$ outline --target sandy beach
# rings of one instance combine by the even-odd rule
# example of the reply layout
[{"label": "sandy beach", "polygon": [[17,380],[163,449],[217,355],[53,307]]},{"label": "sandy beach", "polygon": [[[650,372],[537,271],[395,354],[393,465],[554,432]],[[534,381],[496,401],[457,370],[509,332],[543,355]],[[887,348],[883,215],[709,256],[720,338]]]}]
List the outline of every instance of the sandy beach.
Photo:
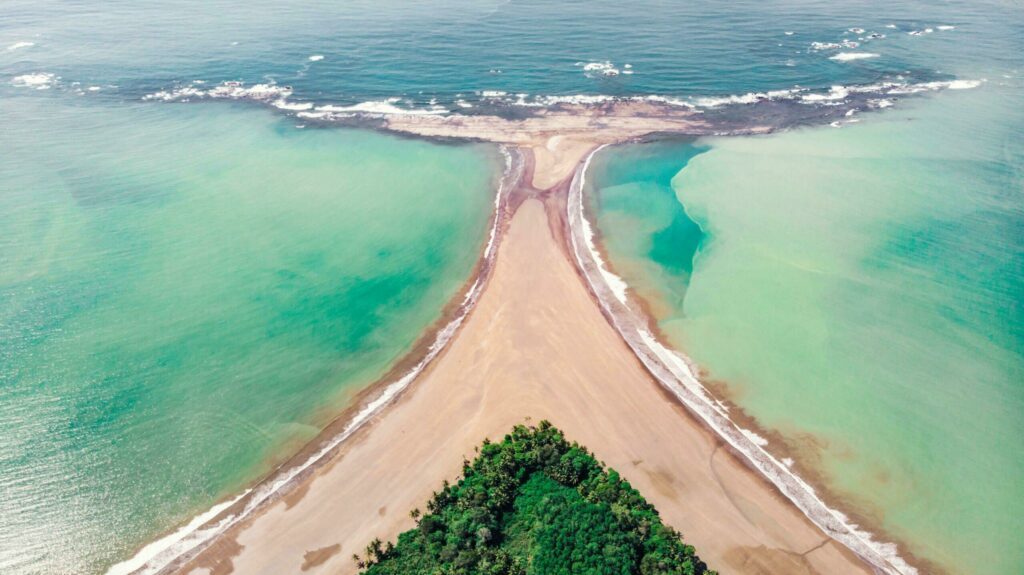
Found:
[{"label": "sandy beach", "polygon": [[822,532],[772,486],[749,467],[656,382],[605,317],[568,256],[564,234],[565,191],[576,167],[596,143],[565,136],[535,141],[532,186],[521,185],[510,204],[518,207],[508,222],[491,276],[475,308],[448,347],[394,403],[382,410],[282,498],[233,527],[176,572],[185,574],[272,573],[355,573],[352,557],[376,536],[386,541],[414,525],[408,511],[422,506],[443,481],[457,478],[463,461],[485,437],[500,438],[516,423],[549,420],[621,473],[659,509],[667,524],[679,529],[711,567],[726,573],[871,573],[858,557]]}]

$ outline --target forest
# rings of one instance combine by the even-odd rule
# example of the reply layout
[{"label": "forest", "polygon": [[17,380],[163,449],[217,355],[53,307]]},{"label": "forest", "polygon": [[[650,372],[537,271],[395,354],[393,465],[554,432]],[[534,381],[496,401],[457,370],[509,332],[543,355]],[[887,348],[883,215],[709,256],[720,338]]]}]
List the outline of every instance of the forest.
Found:
[{"label": "forest", "polygon": [[544,420],[537,426],[518,425],[498,443],[484,441],[475,460],[464,462],[462,477],[453,485],[446,482],[427,504],[427,512],[411,511],[417,527],[400,534],[396,543],[373,540],[356,560],[364,575],[680,575],[713,574],[676,530],[663,524],[656,509],[613,469],[607,469],[582,446],[567,441],[562,432]]}]

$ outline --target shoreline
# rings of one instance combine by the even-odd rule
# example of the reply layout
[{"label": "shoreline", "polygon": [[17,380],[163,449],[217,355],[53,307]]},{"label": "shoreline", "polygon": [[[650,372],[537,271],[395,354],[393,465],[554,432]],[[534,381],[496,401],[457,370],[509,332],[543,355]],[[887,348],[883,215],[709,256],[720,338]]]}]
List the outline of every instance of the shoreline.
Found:
[{"label": "shoreline", "polygon": [[172,572],[203,552],[225,531],[271,504],[286,497],[321,466],[329,463],[334,453],[397,399],[450,343],[480,297],[491,274],[503,231],[508,224],[510,199],[524,175],[525,158],[519,149],[508,146],[498,146],[506,164],[497,183],[487,239],[477,262],[463,286],[442,310],[439,318],[428,327],[407,352],[377,380],[354,394],[343,409],[332,418],[314,438],[239,493],[220,500],[184,525],[175,527],[137,549],[132,556],[109,567],[105,575],[134,575],[167,573]]},{"label": "shoreline", "polygon": [[[587,217],[584,196],[586,172],[593,157],[609,144],[605,144],[591,151],[574,174],[567,205],[567,232],[572,242],[574,260],[591,293],[608,319],[655,379],[683,405],[695,420],[702,422],[744,459],[754,471],[774,486],[824,532],[833,539],[840,542],[880,572],[912,575],[919,572],[900,552],[898,544],[876,540],[878,529],[866,530],[850,521],[849,515],[828,504],[814,486],[767,449],[769,442],[762,435],[762,429],[749,430],[746,425],[755,420],[736,405],[720,398],[703,384],[696,364],[680,351],[662,343],[663,336],[656,331],[656,318],[636,312],[633,305],[644,305],[626,282],[612,270],[607,257],[596,240],[598,236],[593,224]],[[733,410],[739,411],[744,425],[734,420],[731,414]]]},{"label": "shoreline", "polygon": [[[483,293],[495,266],[502,233],[521,204],[534,197],[546,204],[549,229],[603,316],[658,388],[687,410],[684,416],[713,433],[746,465],[748,470],[787,498],[787,502],[834,540],[842,542],[878,571],[907,574],[917,572],[893,550],[891,559],[868,534],[847,537],[857,531],[818,497],[813,487],[764,450],[750,434],[724,414],[728,406],[702,385],[688,362],[658,340],[654,317],[648,317],[639,332],[643,346],[639,351],[617,322],[621,320],[600,295],[582,260],[578,235],[588,227],[583,204],[574,228],[571,198],[576,197],[582,202],[582,187],[586,169],[593,155],[605,146],[632,141],[657,133],[698,136],[704,132],[698,125],[674,122],[668,131],[659,119],[608,127],[596,133],[589,121],[583,125],[530,127],[513,130],[500,140],[477,133],[479,127],[452,120],[406,123],[406,117],[377,128],[398,134],[429,139],[499,141],[510,160],[496,195],[490,237],[469,280],[411,352],[397,362],[382,379],[356,394],[349,404],[313,441],[239,496],[219,504],[187,525],[200,540],[182,552],[158,551],[149,560],[174,555],[160,567],[140,561],[146,550],[167,538],[148,544],[130,560],[111,567],[107,574],[193,572],[209,548],[217,547],[228,531],[234,531],[283,499],[302,498],[321,469],[332,467],[347,449],[365,440],[375,420],[385,419],[392,410],[434,369],[433,361],[446,352]],[[660,377],[658,364],[678,382],[685,372],[697,387],[683,389],[704,403],[736,428],[738,436],[724,434]],[[628,284],[608,270],[601,278],[630,315],[638,312],[629,306]],[[830,514],[815,516],[803,506],[815,503]],[[785,489],[769,474],[781,472],[790,476]],[[768,459],[750,459],[751,445]],[[591,256],[602,257],[590,236]],[[810,499],[790,496],[798,491],[809,495]],[[750,443],[741,449],[733,441]],[[569,176],[557,177],[568,168]],[[423,350],[423,342],[434,341]],[[269,492],[260,490],[269,483]],[[564,210],[555,209],[563,201]],[[192,525],[202,517],[201,525]]]}]

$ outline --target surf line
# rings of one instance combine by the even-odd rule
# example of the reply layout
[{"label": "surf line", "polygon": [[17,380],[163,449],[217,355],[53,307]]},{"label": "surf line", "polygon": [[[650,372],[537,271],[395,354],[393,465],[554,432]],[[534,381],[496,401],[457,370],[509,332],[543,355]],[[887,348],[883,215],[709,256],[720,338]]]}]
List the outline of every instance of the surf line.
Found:
[{"label": "surf line", "polygon": [[183,565],[209,547],[219,536],[280,497],[282,493],[329,459],[344,442],[395,400],[446,347],[477,303],[493,267],[501,237],[501,227],[507,216],[509,194],[523,180],[524,156],[518,147],[502,145],[499,149],[504,158],[505,166],[495,197],[490,230],[474,281],[465,293],[454,317],[437,332],[425,355],[404,375],[383,387],[381,391],[349,420],[341,432],[328,438],[308,457],[295,465],[280,468],[254,486],[196,516],[186,525],[142,547],[132,557],[109,568],[105,575],[152,575],[170,572]]},{"label": "surf line", "polygon": [[848,548],[879,572],[894,575],[917,575],[918,571],[900,556],[895,544],[875,541],[870,533],[859,529],[842,513],[827,506],[816,494],[813,487],[764,449],[768,441],[730,420],[724,406],[716,400],[698,380],[690,359],[660,343],[649,330],[645,321],[628,304],[628,283],[608,269],[595,244],[593,227],[585,214],[583,196],[586,174],[593,156],[609,145],[605,144],[591,151],[577,167],[569,188],[566,211],[571,250],[577,266],[613,327],[649,372],[694,415],[745,458],[749,464],[770,482],[806,516],[827,535]]}]

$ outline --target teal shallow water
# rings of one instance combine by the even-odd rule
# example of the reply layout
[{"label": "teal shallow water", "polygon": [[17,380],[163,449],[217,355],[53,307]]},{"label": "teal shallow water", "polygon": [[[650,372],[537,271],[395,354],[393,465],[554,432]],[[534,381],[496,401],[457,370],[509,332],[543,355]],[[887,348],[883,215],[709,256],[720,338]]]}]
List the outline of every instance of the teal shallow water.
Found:
[{"label": "teal shallow water", "polygon": [[[911,552],[957,573],[1015,573],[1024,568],[1019,538],[1024,512],[1024,420],[1024,333],[1019,301],[1024,289],[1024,228],[1021,203],[1024,120],[1011,103],[1018,86],[949,95],[843,129],[819,128],[762,138],[701,140],[695,143],[639,145],[604,152],[594,166],[597,221],[614,267],[649,302],[665,335],[717,379],[726,382],[737,403],[764,426],[781,432],[803,463],[819,471],[844,504],[908,544]],[[677,202],[666,206],[667,190]],[[667,175],[674,160],[678,175]]]},{"label": "teal shallow water", "polygon": [[0,113],[10,119],[0,137],[0,230],[0,490],[0,572],[91,573],[266,471],[270,462],[311,438],[351,392],[381,376],[431,322],[468,277],[481,249],[500,163],[492,148],[439,146],[356,131],[301,130],[259,109],[128,106],[54,106],[52,102],[2,101]]}]

